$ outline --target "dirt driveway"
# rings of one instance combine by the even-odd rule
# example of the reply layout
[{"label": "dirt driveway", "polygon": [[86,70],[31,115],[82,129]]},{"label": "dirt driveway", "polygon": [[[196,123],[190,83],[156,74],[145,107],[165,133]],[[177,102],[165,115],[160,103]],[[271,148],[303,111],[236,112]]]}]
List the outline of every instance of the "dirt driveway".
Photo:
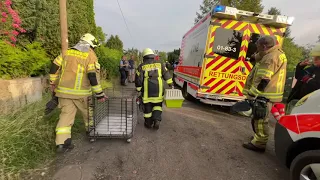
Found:
[{"label": "dirt driveway", "polygon": [[269,143],[266,154],[255,153],[242,148],[241,144],[249,139],[251,135],[251,127],[249,119],[235,116],[223,112],[223,110],[201,104],[186,101],[182,109],[172,109],[164,108],[163,121],[159,131],[144,129],[141,116],[140,123],[137,127],[135,135],[130,144],[123,140],[115,140],[101,139],[93,143],[89,143],[87,139],[81,139],[77,140],[75,149],[61,157],[56,161],[55,179],[82,180],[100,179],[105,180],[189,180],[281,180],[287,179],[288,171],[277,160],[274,154],[273,138]]}]

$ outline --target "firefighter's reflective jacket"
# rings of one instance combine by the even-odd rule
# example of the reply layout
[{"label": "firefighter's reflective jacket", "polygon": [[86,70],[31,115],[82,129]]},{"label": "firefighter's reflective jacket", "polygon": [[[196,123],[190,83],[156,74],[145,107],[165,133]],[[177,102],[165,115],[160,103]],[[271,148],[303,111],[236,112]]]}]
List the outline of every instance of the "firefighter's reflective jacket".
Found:
[{"label": "firefighter's reflective jacket", "polygon": [[55,91],[57,97],[76,99],[86,97],[92,95],[92,92],[98,94],[102,94],[102,89],[97,76],[100,74],[100,66],[97,60],[95,52],[86,44],[79,44],[74,47],[67,50],[65,57],[63,57],[60,55],[53,61],[53,65],[50,71],[50,83],[57,85]]},{"label": "firefighter's reflective jacket", "polygon": [[[264,97],[268,99],[272,102],[281,102],[283,98],[284,87],[285,85],[286,75],[287,59],[284,53],[279,46],[274,46],[274,47],[259,55],[259,59],[256,55],[257,63],[250,73],[247,79],[244,89],[243,93],[248,96],[260,96]],[[270,80],[262,92],[258,90],[258,86],[263,79]]]},{"label": "firefighter's reflective jacket", "polygon": [[135,83],[138,91],[141,91],[142,95],[143,103],[158,103],[163,101],[164,89],[163,82],[163,78],[165,80],[167,84],[172,84],[173,82],[170,74],[166,67],[161,63],[153,60],[154,59],[147,59],[141,64],[140,64],[136,71],[136,79]]}]

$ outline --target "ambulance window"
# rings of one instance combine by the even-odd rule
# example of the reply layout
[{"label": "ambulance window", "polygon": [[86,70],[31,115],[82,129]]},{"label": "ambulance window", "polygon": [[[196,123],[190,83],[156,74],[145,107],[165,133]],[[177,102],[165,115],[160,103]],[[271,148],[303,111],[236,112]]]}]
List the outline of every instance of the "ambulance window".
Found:
[{"label": "ambulance window", "polygon": [[228,57],[237,60],[239,56],[241,45],[243,34],[243,32],[230,29],[217,28],[215,35],[214,40],[213,52],[222,56]]},{"label": "ambulance window", "polygon": [[[254,33],[252,33],[250,39],[247,52],[246,59],[248,61],[249,61],[251,56],[257,51],[256,43],[257,41],[260,37],[264,37],[265,35],[258,34]],[[275,41],[276,39],[276,37],[274,36],[270,36],[274,38]]]}]

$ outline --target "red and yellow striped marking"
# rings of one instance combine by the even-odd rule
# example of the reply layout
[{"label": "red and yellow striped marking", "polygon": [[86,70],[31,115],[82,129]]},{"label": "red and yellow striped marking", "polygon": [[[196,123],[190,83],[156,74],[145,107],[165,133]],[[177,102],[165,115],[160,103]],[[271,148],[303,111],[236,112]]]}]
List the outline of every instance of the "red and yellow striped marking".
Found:
[{"label": "red and yellow striped marking", "polygon": [[237,60],[244,61],[245,61],[246,55],[246,53],[248,49],[250,38],[250,31],[248,27],[248,24],[244,23],[245,24],[246,24],[244,31],[244,32],[241,45],[239,56],[239,59]]},{"label": "red and yellow striped marking", "polygon": [[[212,22],[216,23],[220,23],[222,25],[211,26],[209,39],[207,48],[208,52],[206,53],[216,58],[206,58],[206,64],[203,78],[201,81],[203,86],[209,87],[207,88],[201,88],[200,92],[207,93],[213,93],[229,95],[236,96],[243,96],[242,92],[245,84],[245,81],[252,69],[252,65],[250,62],[246,61],[246,57],[250,39],[251,33],[255,33],[263,35],[275,35],[277,39],[277,43],[282,45],[282,38],[281,34],[285,33],[285,28],[277,29],[278,28],[269,27],[258,24],[251,24],[246,22],[242,22],[231,20],[220,20],[216,19]],[[216,33],[216,29],[222,27],[220,28],[231,29],[243,32],[243,36],[238,60],[221,56],[213,52],[214,41]],[[245,71],[242,73],[240,68],[245,68]]]},{"label": "red and yellow striped marking", "polygon": [[285,33],[286,28],[280,28],[268,27],[263,25],[257,24],[251,24],[250,23],[249,28],[252,33],[255,33],[263,35],[275,35],[275,36],[277,39],[277,44],[282,44],[282,39],[284,38],[282,38],[284,31]]},{"label": "red and yellow striped marking", "polygon": [[[245,31],[243,30],[247,29],[247,23],[239,22],[240,21],[228,20],[219,20],[217,19],[212,22],[216,23],[220,23],[222,28],[231,29],[239,31]],[[211,49],[211,51],[214,44],[214,39],[217,27],[218,28],[220,28],[220,26],[211,26],[211,31],[210,29],[211,34],[209,42],[209,49]],[[210,55],[213,55],[214,53],[212,51],[208,54]]]},{"label": "red and yellow striped marking", "polygon": [[[216,29],[221,26],[211,26],[211,33],[209,43],[209,47],[210,51],[209,55],[213,55],[217,57],[214,59],[207,59],[205,77],[203,81],[203,85],[211,88],[207,89],[201,89],[202,92],[211,93],[225,94],[227,95],[232,93],[233,95],[242,96],[241,89],[244,89],[240,85],[237,78],[247,78],[239,72],[241,64],[245,61],[246,52],[248,48],[249,40],[250,39],[248,27],[248,23],[230,20],[215,20],[214,23],[220,23],[222,28],[231,29],[244,32],[243,40],[241,45],[241,49],[238,60],[233,59],[221,56],[213,52],[213,48]],[[248,64],[246,65],[250,66],[252,64]],[[251,66],[249,70],[251,70]]]},{"label": "red and yellow striped marking", "polygon": [[237,83],[237,81],[229,77],[234,77],[238,75],[240,61],[233,60],[230,58],[224,57],[216,54],[217,57],[214,59],[208,59],[208,63],[206,65],[206,72],[203,85],[211,88],[207,89],[202,89],[202,92],[210,93],[229,94],[233,92]]}]

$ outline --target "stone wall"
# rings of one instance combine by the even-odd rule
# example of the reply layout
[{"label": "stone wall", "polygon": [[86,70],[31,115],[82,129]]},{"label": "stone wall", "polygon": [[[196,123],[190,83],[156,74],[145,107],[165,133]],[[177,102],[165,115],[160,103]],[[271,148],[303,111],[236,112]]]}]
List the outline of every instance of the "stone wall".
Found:
[{"label": "stone wall", "polygon": [[22,107],[27,104],[37,101],[41,100],[42,96],[43,87],[42,82],[42,78],[40,77],[36,77],[38,78],[27,78],[11,80],[1,80],[0,78],[0,114],[2,115],[10,113]]}]

